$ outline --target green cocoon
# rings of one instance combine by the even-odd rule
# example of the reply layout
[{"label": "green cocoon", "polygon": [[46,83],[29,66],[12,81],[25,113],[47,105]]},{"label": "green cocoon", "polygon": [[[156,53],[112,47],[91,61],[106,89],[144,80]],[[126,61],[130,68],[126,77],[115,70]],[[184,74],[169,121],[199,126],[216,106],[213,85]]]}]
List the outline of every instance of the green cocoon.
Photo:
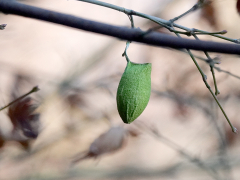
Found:
[{"label": "green cocoon", "polygon": [[151,65],[150,63],[140,64],[133,63],[129,61],[120,81],[117,92],[117,105],[118,111],[124,123],[130,124],[132,122],[143,112],[147,105],[148,104],[151,92]]}]

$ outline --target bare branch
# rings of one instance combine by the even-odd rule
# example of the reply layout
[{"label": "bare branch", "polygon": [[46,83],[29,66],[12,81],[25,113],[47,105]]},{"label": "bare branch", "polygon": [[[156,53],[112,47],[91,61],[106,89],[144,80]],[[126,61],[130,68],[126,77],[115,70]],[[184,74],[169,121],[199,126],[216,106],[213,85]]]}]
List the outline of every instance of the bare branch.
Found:
[{"label": "bare branch", "polygon": [[139,29],[133,29],[119,26],[115,26],[85,19],[74,16],[56,12],[32,6],[19,3],[15,1],[1,0],[0,3],[0,11],[7,14],[13,14],[45,21],[63,25],[91,32],[97,33],[114,37],[119,38],[124,40],[133,41],[155,46],[161,46],[179,49],[183,48],[196,50],[203,51],[224,53],[231,54],[240,54],[240,46],[238,45],[226,43],[221,43],[206,41],[199,41],[179,38],[164,34],[155,32],[146,33]]}]

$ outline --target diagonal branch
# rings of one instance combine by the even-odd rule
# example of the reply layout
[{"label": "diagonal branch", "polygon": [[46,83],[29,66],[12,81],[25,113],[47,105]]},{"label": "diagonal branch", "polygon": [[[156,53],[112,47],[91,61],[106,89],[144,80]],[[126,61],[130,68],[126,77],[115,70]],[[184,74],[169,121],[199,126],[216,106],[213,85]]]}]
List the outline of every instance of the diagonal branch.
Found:
[{"label": "diagonal branch", "polygon": [[97,33],[114,37],[119,38],[124,40],[133,41],[155,46],[161,46],[173,48],[178,49],[183,49],[183,48],[196,50],[203,51],[224,53],[231,54],[240,54],[240,46],[235,44],[224,43],[220,43],[207,41],[199,41],[186,39],[182,39],[168,35],[160,33],[155,32],[151,32],[146,34],[142,30],[138,29],[133,29],[119,26],[115,26],[85,19],[74,16],[56,12],[32,6],[19,3],[15,1],[4,0],[0,0],[0,11],[1,11],[7,14],[13,14],[22,16],[41,20],[54,23],[87,31]]}]

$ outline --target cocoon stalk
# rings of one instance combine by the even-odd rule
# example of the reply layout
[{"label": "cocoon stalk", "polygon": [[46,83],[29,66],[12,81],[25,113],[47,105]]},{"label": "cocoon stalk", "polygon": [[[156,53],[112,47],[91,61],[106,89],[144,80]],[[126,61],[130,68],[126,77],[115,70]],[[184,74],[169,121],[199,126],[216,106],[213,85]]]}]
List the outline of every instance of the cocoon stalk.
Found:
[{"label": "cocoon stalk", "polygon": [[148,104],[151,92],[151,63],[139,64],[128,61],[127,65],[123,74],[120,81],[117,92],[117,106],[119,114],[123,121],[125,123],[129,124],[135,120],[143,112],[147,105]]}]

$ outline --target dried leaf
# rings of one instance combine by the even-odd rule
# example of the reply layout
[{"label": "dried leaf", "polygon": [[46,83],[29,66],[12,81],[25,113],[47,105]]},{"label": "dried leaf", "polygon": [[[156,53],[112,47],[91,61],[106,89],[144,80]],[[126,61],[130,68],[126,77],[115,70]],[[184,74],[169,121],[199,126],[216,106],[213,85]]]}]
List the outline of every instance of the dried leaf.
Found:
[{"label": "dried leaf", "polygon": [[73,161],[74,164],[82,160],[89,158],[96,158],[104,154],[113,152],[120,149],[122,147],[123,147],[125,140],[125,136],[126,132],[124,128],[120,127],[112,127],[106,132],[102,134],[96,139],[94,141],[90,146],[88,151],[84,156],[77,158]]},{"label": "dried leaf", "polygon": [[240,14],[240,0],[238,0],[236,6],[236,8],[239,14]]},{"label": "dried leaf", "polygon": [[5,141],[1,134],[0,135],[0,148],[2,148],[5,142]]},{"label": "dried leaf", "polygon": [[13,131],[14,130],[21,130],[26,137],[31,138],[37,138],[38,134],[38,125],[35,125],[39,123],[39,114],[33,112],[36,110],[37,106],[33,104],[32,100],[29,96],[28,98],[25,98],[15,103],[9,107],[8,115],[14,127]]},{"label": "dried leaf", "polygon": [[213,3],[209,3],[212,1],[207,0],[204,2],[206,5],[202,7],[201,11],[201,15],[203,19],[207,21],[209,24],[210,25],[215,29],[218,29],[218,26],[216,14],[215,10],[216,11]]}]

